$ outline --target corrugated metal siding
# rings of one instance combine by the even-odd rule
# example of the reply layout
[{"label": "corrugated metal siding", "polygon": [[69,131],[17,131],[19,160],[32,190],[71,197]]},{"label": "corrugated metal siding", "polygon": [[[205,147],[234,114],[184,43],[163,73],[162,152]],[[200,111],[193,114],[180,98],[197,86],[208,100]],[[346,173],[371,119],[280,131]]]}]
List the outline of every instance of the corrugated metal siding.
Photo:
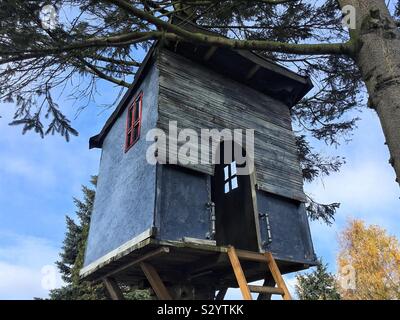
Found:
[{"label": "corrugated metal siding", "polygon": [[[258,186],[262,190],[286,197],[302,201],[305,199],[301,172],[297,156],[297,151],[291,125],[289,109],[282,103],[244,85],[227,78],[170,51],[163,49],[160,54],[157,62],[160,74],[159,109],[158,127],[167,131],[169,121],[178,121],[178,129],[191,128],[200,133],[200,128],[215,129],[255,129],[255,162]],[[210,165],[198,164],[190,164],[185,166],[201,172],[212,174],[214,168]]]}]

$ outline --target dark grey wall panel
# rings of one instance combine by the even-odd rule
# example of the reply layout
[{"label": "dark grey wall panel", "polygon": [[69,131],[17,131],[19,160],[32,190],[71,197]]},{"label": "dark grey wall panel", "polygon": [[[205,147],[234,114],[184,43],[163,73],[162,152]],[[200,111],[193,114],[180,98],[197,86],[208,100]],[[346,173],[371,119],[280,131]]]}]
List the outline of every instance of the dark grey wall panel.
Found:
[{"label": "dark grey wall panel", "polygon": [[258,210],[260,214],[268,214],[272,240],[268,245],[267,223],[265,218],[260,218],[260,231],[264,249],[272,252],[280,259],[291,261],[308,262],[310,263],[315,262],[315,257],[309,229],[308,221],[303,203],[293,201],[258,190],[257,197]]},{"label": "dark grey wall panel", "polygon": [[143,102],[141,136],[138,142],[125,154],[124,147],[127,108],[114,124],[103,143],[98,182],[85,259],[85,265],[87,265],[153,226],[155,195],[156,166],[148,164],[146,160],[146,151],[151,142],[146,142],[146,133],[156,126],[157,118],[158,92],[158,70],[153,66],[137,92],[143,91]]},{"label": "dark grey wall panel", "polygon": [[206,234],[209,230],[210,222],[210,212],[205,205],[209,202],[210,178],[208,175],[176,166],[166,165],[158,165],[157,170],[157,189],[159,190],[157,201],[156,224],[159,228],[157,236],[163,240],[182,240],[183,237],[189,237],[201,239],[206,239]]},{"label": "dark grey wall panel", "polygon": [[[158,127],[168,130],[168,122],[172,120],[178,121],[178,128],[190,128],[200,132],[200,128],[213,129],[255,129],[255,161],[258,185],[260,189],[276,194],[301,201],[305,200],[302,177],[297,155],[294,135],[292,131],[289,109],[284,103],[263,94],[245,85],[223,76],[197,63],[164,49],[158,57],[158,64],[160,71],[160,94]],[[198,171],[213,174],[213,166],[201,164],[190,164],[186,166]]]}]

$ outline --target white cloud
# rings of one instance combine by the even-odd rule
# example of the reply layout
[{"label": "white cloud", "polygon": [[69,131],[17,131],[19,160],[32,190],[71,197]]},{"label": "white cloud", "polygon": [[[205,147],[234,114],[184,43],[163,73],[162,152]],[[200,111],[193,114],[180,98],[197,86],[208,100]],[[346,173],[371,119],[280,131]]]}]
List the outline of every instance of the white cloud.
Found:
[{"label": "white cloud", "polygon": [[0,299],[3,300],[21,300],[33,299],[33,297],[45,297],[47,294],[47,290],[44,290],[41,286],[42,275],[39,270],[36,270],[32,268],[21,266],[5,263],[0,261]]},{"label": "white cloud", "polygon": [[0,159],[0,170],[5,174],[11,174],[14,178],[18,175],[22,179],[41,184],[50,185],[54,184],[56,181],[56,177],[54,173],[42,164],[31,161],[30,162],[23,158],[19,157],[12,157],[4,158],[6,157]]},{"label": "white cloud", "polygon": [[[79,192],[81,184],[85,184],[89,179],[91,174],[97,174],[100,151],[96,149],[94,150],[88,150],[88,140],[91,135],[97,133],[96,129],[89,130],[86,126],[79,129],[81,134],[77,137],[72,137],[68,144],[64,138],[58,135],[53,136],[49,135],[42,139],[37,133],[29,132],[24,135],[21,134],[22,127],[8,126],[8,122],[12,121],[12,116],[13,106],[0,104],[0,108],[4,108],[0,122],[0,178],[26,185],[28,187],[40,185],[42,187],[48,189],[58,188],[62,187],[70,192],[75,193]],[[86,121],[85,117],[81,117],[75,122]],[[18,194],[16,190],[13,195]]]},{"label": "white cloud", "polygon": [[323,181],[317,181],[307,187],[308,191],[322,201],[336,201],[344,203],[353,207],[358,210],[371,209],[371,207],[378,208],[384,203],[395,201],[398,197],[398,190],[394,178],[394,172],[389,166],[385,166],[381,163],[376,161],[368,161],[361,163],[353,163],[347,166],[344,166],[340,173],[324,178]]},{"label": "white cloud", "polygon": [[363,220],[368,224],[376,224],[386,229],[391,233],[399,237],[400,231],[397,224],[400,205],[398,186],[394,181],[394,174],[392,168],[384,165],[379,161],[371,157],[372,158],[364,163],[358,163],[352,162],[347,166],[338,174],[325,178],[323,182],[319,181],[310,185],[305,189],[318,201],[324,203],[338,202],[342,204],[335,216],[336,222],[331,226],[327,226],[320,222],[313,222],[310,224],[312,232],[312,236],[317,255],[322,255],[325,261],[330,264],[331,269],[334,269],[335,259],[336,259],[338,234],[345,225],[349,218],[358,218]]},{"label": "white cloud", "polygon": [[332,155],[343,154],[346,158],[347,163],[341,168],[340,172],[306,185],[304,189],[318,201],[323,203],[340,202],[341,206],[335,216],[335,223],[329,227],[320,222],[311,222],[310,226],[315,250],[318,256],[322,256],[324,262],[328,263],[329,271],[336,272],[336,258],[338,251],[338,234],[344,227],[348,218],[358,218],[363,220],[368,224],[375,224],[379,225],[400,238],[400,231],[398,227],[398,220],[400,204],[398,185],[395,181],[394,169],[388,163],[389,154],[387,148],[384,144],[384,137],[375,113],[366,111],[362,113],[362,120],[359,124],[359,128],[354,133],[353,141],[339,147],[336,151],[331,148],[322,151]]},{"label": "white cloud", "polygon": [[32,299],[35,297],[47,297],[49,287],[60,287],[62,283],[59,275],[54,267],[54,263],[58,258],[59,248],[47,241],[41,238],[5,233],[0,233],[0,241],[1,245],[0,252],[0,300],[9,299]]}]

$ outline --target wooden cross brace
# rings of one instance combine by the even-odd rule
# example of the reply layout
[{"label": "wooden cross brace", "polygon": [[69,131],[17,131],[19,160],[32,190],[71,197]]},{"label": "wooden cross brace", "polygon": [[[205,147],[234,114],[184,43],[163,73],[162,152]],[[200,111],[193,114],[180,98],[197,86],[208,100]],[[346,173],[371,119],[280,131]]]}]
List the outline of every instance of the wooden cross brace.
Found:
[{"label": "wooden cross brace", "polygon": [[102,279],[106,289],[110,296],[112,300],[124,300],[123,294],[117,282],[113,276],[114,275],[131,267],[135,265],[139,264],[142,270],[150,284],[156,295],[158,299],[163,300],[171,300],[172,298],[164,284],[161,279],[158,273],[155,269],[150,263],[145,261],[158,255],[165,253],[169,253],[169,247],[162,247],[158,249],[150,252],[109,273]]}]

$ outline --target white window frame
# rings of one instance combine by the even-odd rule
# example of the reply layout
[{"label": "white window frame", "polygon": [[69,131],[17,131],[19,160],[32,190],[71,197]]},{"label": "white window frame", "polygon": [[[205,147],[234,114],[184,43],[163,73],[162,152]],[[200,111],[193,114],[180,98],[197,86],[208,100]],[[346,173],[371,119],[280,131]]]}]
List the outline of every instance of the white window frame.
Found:
[{"label": "white window frame", "polygon": [[226,194],[230,192],[239,187],[238,184],[237,170],[236,161],[231,162],[233,163],[224,166],[224,193]]}]

